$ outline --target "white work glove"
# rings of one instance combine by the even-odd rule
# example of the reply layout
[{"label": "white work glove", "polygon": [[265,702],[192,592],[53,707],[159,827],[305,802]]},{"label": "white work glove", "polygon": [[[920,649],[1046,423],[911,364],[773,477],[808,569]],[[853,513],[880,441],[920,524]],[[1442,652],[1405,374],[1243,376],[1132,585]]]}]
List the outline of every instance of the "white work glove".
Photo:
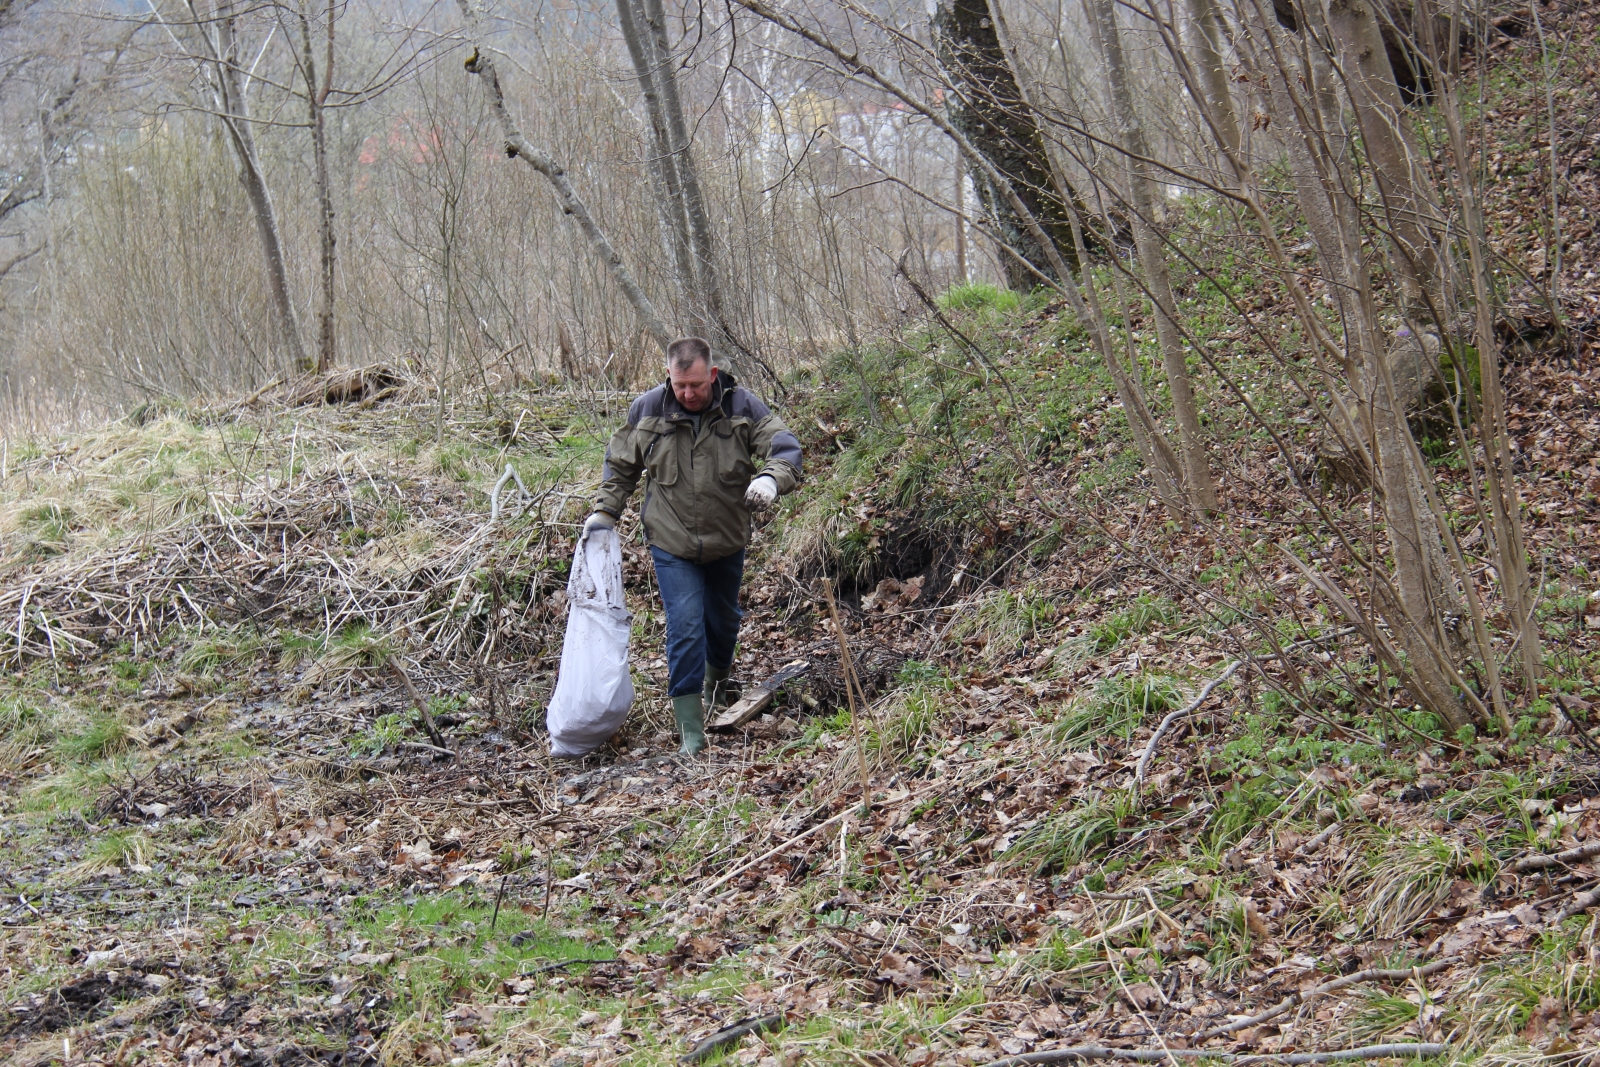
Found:
[{"label": "white work glove", "polygon": [[760,475],[751,481],[744,496],[744,504],[753,511],[764,511],[771,508],[777,501],[779,492],[776,480],[769,475]]},{"label": "white work glove", "polygon": [[613,530],[617,520],[606,512],[596,511],[589,516],[584,525],[580,540],[586,541],[591,533],[597,530]]}]

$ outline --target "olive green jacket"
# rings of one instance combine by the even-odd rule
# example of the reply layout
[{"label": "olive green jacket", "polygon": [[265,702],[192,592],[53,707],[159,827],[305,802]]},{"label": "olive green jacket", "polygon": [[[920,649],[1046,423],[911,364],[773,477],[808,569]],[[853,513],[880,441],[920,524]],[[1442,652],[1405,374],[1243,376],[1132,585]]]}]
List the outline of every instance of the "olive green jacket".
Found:
[{"label": "olive green jacket", "polygon": [[642,477],[645,486],[640,512],[648,543],[681,558],[702,563],[732,555],[748,545],[751,516],[743,497],[762,460],[760,473],[773,477],[781,494],[793,490],[801,479],[801,449],[797,438],[760,398],[742,387],[725,371],[719,370],[710,405],[701,414],[697,433],[694,415],[683,408],[667,382],[634,400],[625,423],[610,439],[595,509],[618,518]]}]

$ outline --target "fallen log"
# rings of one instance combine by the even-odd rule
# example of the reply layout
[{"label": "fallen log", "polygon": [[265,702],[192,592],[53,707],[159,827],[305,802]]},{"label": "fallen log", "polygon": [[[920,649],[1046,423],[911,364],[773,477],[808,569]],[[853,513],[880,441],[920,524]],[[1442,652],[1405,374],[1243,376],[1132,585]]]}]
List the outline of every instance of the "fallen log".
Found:
[{"label": "fallen log", "polygon": [[757,716],[773,699],[784,684],[810,671],[810,662],[797,660],[786,665],[776,673],[762,682],[739,701],[729,707],[709,727],[712,731],[724,732],[739,728]]}]

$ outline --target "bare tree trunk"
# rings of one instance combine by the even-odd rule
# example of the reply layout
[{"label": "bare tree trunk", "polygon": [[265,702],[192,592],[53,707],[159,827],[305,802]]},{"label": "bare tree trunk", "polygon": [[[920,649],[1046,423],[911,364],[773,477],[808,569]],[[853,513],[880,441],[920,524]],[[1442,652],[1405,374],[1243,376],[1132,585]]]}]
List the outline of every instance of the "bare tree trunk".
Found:
[{"label": "bare tree trunk", "polygon": [[204,21],[191,6],[198,37],[217,76],[212,86],[217,109],[241,165],[241,181],[250,202],[264,254],[275,322],[282,346],[297,370],[308,371],[312,366],[302,343],[288,284],[278,222],[256,150],[235,36],[232,0],[223,0],[216,10],[216,41],[212,40]]},{"label": "bare tree trunk", "polygon": [[[1083,274],[1083,306],[1092,318],[1093,330],[1127,418],[1133,442],[1155,484],[1158,497],[1172,516],[1187,524],[1182,463],[1152,415],[1139,379],[1136,362],[1125,368],[1112,345],[1093,275]],[[1015,84],[1016,103],[1025,109],[1030,122],[1041,126],[1045,120],[1037,105],[1038,96],[1006,20],[1000,0],[987,0],[995,37]],[[1081,222],[1086,211],[1073,187],[1068,182],[1051,140],[1041,133],[1039,144],[1058,203],[1067,206],[1067,228],[1072,242],[1073,264],[1089,262]]]},{"label": "bare tree trunk", "polygon": [[1389,595],[1387,582],[1375,587],[1375,599],[1388,624],[1400,635],[1418,700],[1441,717],[1452,734],[1472,722],[1454,688],[1456,676],[1435,621],[1449,601],[1448,576],[1438,569],[1440,533],[1418,480],[1426,474],[1414,468],[1414,445],[1377,328],[1371,289],[1363,277],[1361,298],[1364,309],[1360,337],[1371,394],[1363,399],[1363,412],[1370,421],[1376,446],[1374,458],[1383,492],[1382,504],[1394,565],[1394,588],[1398,603]]},{"label": "bare tree trunk", "polygon": [[484,77],[492,107],[500,123],[508,155],[521,158],[545,177],[552,185],[564,212],[573,217],[638,315],[642,324],[664,351],[671,337],[657,309],[639,285],[612,244],[572,185],[563,168],[550,156],[532,144],[521,132],[508,110],[495,66],[480,45],[480,19],[473,0],[458,0],[475,50],[464,64],[468,72]]},{"label": "bare tree trunk", "polygon": [[[933,22],[937,53],[951,93],[948,109],[951,123],[1002,173],[1010,192],[995,187],[981,168],[973,171],[975,188],[1003,243],[999,260],[1010,288],[1026,291],[1039,284],[1035,272],[1048,267],[1050,257],[1031,231],[1038,228],[1075,273],[1078,269],[1069,221],[1079,199],[1052,162],[1039,117],[1025,86],[1026,74],[1005,31],[1000,6],[987,0],[944,0],[936,7]],[[1011,194],[1021,199],[1036,225],[1027,225],[1009,204]]]},{"label": "bare tree trunk", "polygon": [[335,319],[335,246],[334,211],[328,161],[326,123],[326,104],[331,88],[335,49],[335,21],[337,8],[333,0],[327,0],[325,58],[319,81],[309,19],[303,5],[299,12],[302,46],[303,75],[306,82],[308,114],[313,143],[314,177],[318,204],[317,224],[319,244],[318,291],[316,309],[316,372],[325,374],[334,365],[336,357]]},{"label": "bare tree trunk", "polygon": [[1084,0],[1096,31],[1105,63],[1122,146],[1128,154],[1127,163],[1134,209],[1132,222],[1141,269],[1153,306],[1158,340],[1178,428],[1186,491],[1191,506],[1201,513],[1216,512],[1218,505],[1188,370],[1164,246],[1156,227],[1155,185],[1147,161],[1149,154],[1141,125],[1135,110],[1112,0]]},{"label": "bare tree trunk", "polygon": [[954,202],[956,207],[955,230],[955,247],[957,283],[966,284],[969,279],[964,193],[965,181],[965,172],[959,151],[954,156]]},{"label": "bare tree trunk", "polygon": [[690,251],[689,230],[676,157],[672,151],[668,125],[658,83],[655,50],[642,10],[636,10],[637,0],[616,0],[619,23],[639,83],[652,133],[651,150],[647,162],[669,256],[679,288],[681,309],[694,308],[700,300],[694,262]]},{"label": "bare tree trunk", "polygon": [[[1338,209],[1348,203],[1346,176],[1327,127],[1328,114],[1314,96],[1298,90],[1297,84],[1316,90],[1316,71],[1301,68],[1300,57],[1289,54],[1290,41],[1272,17],[1258,9],[1245,14],[1250,27],[1247,40],[1254,39],[1259,47],[1251,65],[1267,83],[1260,91],[1267,97],[1271,118],[1281,132],[1299,205],[1317,251],[1327,291],[1344,324],[1351,324],[1355,311],[1350,305],[1352,288],[1346,267],[1346,253],[1358,242],[1353,213]],[[1355,364],[1344,361],[1344,378],[1353,381]]]},{"label": "bare tree trunk", "polygon": [[1382,28],[1370,0],[1333,0],[1327,5],[1328,23],[1354,110],[1355,118],[1397,248],[1395,259],[1408,314],[1416,314],[1434,288],[1438,272],[1433,229],[1435,214],[1425,192],[1415,182],[1412,171],[1416,158],[1410,128],[1382,36]]},{"label": "bare tree trunk", "polygon": [[[1536,596],[1528,574],[1527,557],[1500,376],[1499,345],[1494,332],[1493,292],[1488,276],[1487,243],[1482,210],[1471,177],[1452,167],[1448,172],[1465,220],[1464,226],[1475,311],[1474,324],[1481,383],[1481,409],[1475,422],[1485,457],[1485,481],[1490,504],[1501,590],[1517,641],[1521,671],[1530,696],[1536,695],[1542,671],[1541,637],[1533,613]],[[1441,87],[1439,104],[1454,155],[1459,161],[1471,158],[1460,111],[1453,65],[1434,62]],[[1425,8],[1418,12],[1432,56],[1437,60],[1440,51],[1432,36],[1432,12]]]},{"label": "bare tree trunk", "polygon": [[1235,109],[1233,105],[1228,75],[1223,58],[1224,26],[1215,0],[1188,0],[1189,19],[1192,30],[1190,48],[1196,59],[1195,65],[1199,68],[1209,117],[1219,141],[1237,152],[1241,146],[1241,138]]},{"label": "bare tree trunk", "polygon": [[741,362],[734,356],[737,346],[727,321],[715,247],[703,194],[694,161],[690,134],[683,109],[661,0],[641,0],[655,59],[654,80],[660,94],[670,140],[670,156],[676,169],[685,214],[687,218],[697,287],[703,304],[697,310],[700,320],[696,327],[710,334],[719,356],[729,360],[738,368]]}]

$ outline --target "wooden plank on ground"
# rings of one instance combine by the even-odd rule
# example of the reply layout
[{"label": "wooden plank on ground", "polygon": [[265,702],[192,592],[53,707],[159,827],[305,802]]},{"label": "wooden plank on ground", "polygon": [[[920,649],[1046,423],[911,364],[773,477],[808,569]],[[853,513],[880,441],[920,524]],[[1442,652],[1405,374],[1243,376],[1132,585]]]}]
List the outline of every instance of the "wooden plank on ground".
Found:
[{"label": "wooden plank on ground", "polygon": [[772,700],[783,685],[809,671],[811,664],[803,660],[796,660],[786,665],[747,694],[741,700],[727,708],[709,727],[715,731],[727,731],[739,728],[757,716]]}]

